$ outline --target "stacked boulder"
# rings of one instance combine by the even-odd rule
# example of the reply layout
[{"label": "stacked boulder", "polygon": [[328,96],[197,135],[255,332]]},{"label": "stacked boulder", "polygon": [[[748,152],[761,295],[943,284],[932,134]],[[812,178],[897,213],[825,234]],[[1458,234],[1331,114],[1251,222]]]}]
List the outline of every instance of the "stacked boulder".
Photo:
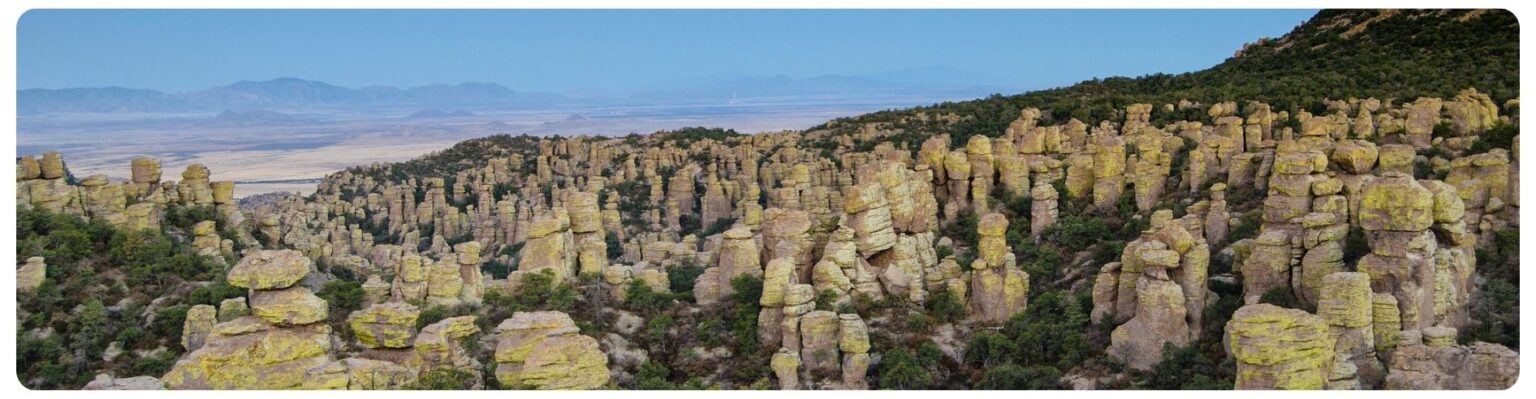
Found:
[{"label": "stacked boulder", "polygon": [[[1398,303],[1403,330],[1420,329],[1436,325],[1445,308],[1441,306],[1441,312],[1436,313],[1437,261],[1456,262],[1455,268],[1465,267],[1469,278],[1471,264],[1461,265],[1472,258],[1456,247],[1441,248],[1435,232],[1429,231],[1435,221],[1436,196],[1432,191],[1409,176],[1393,172],[1388,172],[1364,185],[1359,224],[1365,231],[1372,251],[1359,260],[1357,269],[1370,275],[1373,291],[1393,295]],[[1453,204],[1441,204],[1447,208]],[[1447,269],[1454,268],[1447,263]]]},{"label": "stacked boulder", "polygon": [[296,250],[261,250],[247,255],[229,271],[227,279],[230,285],[250,289],[250,304],[253,314],[215,325],[203,344],[178,361],[162,379],[167,387],[173,389],[288,389],[302,386],[307,368],[332,362],[331,328],[323,322],[328,317],[328,304],[306,288],[296,284],[312,271],[313,263]]},{"label": "stacked boulder", "polygon": [[578,271],[577,247],[571,229],[571,221],[564,211],[558,209],[553,215],[540,215],[535,217],[528,233],[528,240],[522,251],[522,256],[516,272],[508,278],[515,281],[524,273],[535,273],[545,270],[551,270],[554,284],[559,284],[574,277]]},{"label": "stacked boulder", "polygon": [[578,266],[577,270],[578,274],[587,275],[599,275],[607,265],[607,247],[601,211],[598,205],[598,194],[594,192],[585,192],[577,191],[569,193],[568,201],[571,238],[570,243],[578,254],[577,259]]},{"label": "stacked boulder", "polygon": [[1160,361],[1164,344],[1183,346],[1200,335],[1207,292],[1205,284],[1210,256],[1209,248],[1202,237],[1193,234],[1172,219],[1172,211],[1162,210],[1154,213],[1151,228],[1143,233],[1142,237],[1127,244],[1120,262],[1106,265],[1095,280],[1092,318],[1098,323],[1108,318],[1118,325],[1112,333],[1108,353],[1133,368],[1146,370]]},{"label": "stacked boulder", "polygon": [[822,310],[809,312],[795,318],[793,323],[785,322],[786,331],[784,335],[783,345],[769,363],[776,375],[781,389],[867,389],[866,373],[870,364],[868,327],[858,314],[840,314]]},{"label": "stacked boulder", "polygon": [[596,339],[578,334],[579,330],[569,315],[559,312],[545,311],[541,312],[518,312],[496,327],[497,342],[494,357],[497,363],[496,377],[503,387],[565,390],[570,389],[596,389],[608,384],[607,356],[600,350]]},{"label": "stacked boulder", "polygon": [[1377,387],[1383,378],[1384,368],[1376,353],[1373,295],[1370,289],[1369,276],[1363,273],[1351,272],[1337,272],[1324,277],[1317,303],[1317,315],[1323,318],[1334,338],[1336,359],[1327,389],[1357,389]]},{"label": "stacked boulder", "polygon": [[972,265],[968,302],[971,318],[978,322],[988,324],[1001,324],[1014,315],[1025,311],[1030,287],[1028,273],[1018,268],[1015,262],[1015,256],[1007,245],[1005,237],[1008,221],[1002,213],[991,213],[982,217],[978,222],[979,241],[977,245],[978,256]]},{"label": "stacked boulder", "polygon": [[1042,182],[1030,190],[1031,203],[1030,234],[1031,238],[1038,240],[1046,228],[1054,224],[1058,216],[1059,194],[1053,186],[1047,182]]}]

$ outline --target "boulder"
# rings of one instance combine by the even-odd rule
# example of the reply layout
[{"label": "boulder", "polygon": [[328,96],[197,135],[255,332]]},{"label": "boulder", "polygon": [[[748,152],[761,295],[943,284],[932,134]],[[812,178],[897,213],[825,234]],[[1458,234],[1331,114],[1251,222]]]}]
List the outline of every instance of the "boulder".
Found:
[{"label": "boulder", "polygon": [[253,291],[250,297],[250,306],[254,315],[272,324],[284,326],[304,325],[319,322],[327,319],[329,310],[327,302],[317,296],[308,288],[300,286],[296,286],[282,289]]},{"label": "boulder", "polygon": [[228,283],[235,286],[255,290],[270,290],[290,287],[302,280],[313,268],[313,262],[301,252],[293,250],[251,250],[228,272],[227,279]]},{"label": "boulder", "polygon": [[1225,327],[1229,352],[1236,360],[1236,389],[1263,389],[1318,390],[1323,389],[1335,361],[1334,340],[1324,319],[1300,310],[1283,308],[1268,304],[1255,304],[1239,308]]},{"label": "boulder", "polygon": [[416,335],[416,323],[421,311],[416,306],[401,302],[388,302],[388,303],[372,305],[364,309],[352,312],[348,317],[348,322],[354,334],[362,345],[369,348],[403,348],[410,347]]}]

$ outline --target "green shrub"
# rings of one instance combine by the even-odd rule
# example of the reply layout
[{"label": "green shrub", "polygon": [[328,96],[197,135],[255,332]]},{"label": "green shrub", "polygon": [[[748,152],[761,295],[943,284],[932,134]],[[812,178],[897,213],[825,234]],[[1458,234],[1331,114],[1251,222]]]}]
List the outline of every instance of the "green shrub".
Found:
[{"label": "green shrub", "polygon": [[355,281],[341,280],[333,280],[325,283],[320,291],[315,294],[328,302],[330,309],[330,317],[334,320],[343,320],[352,312],[361,309],[363,300],[365,294],[360,284]]},{"label": "green shrub", "polygon": [[883,360],[879,364],[876,373],[878,377],[876,386],[880,389],[895,390],[911,390],[932,388],[935,384],[934,376],[919,363],[918,359],[905,349],[899,348],[885,353]]},{"label": "green shrub", "polygon": [[1062,374],[1056,367],[1046,366],[1036,366],[1024,367],[1010,362],[996,367],[988,368],[982,375],[981,379],[976,385],[976,389],[991,390],[1054,390],[1063,388],[1060,382]]},{"label": "green shrub", "polygon": [[1018,348],[1016,344],[1001,334],[990,331],[982,331],[972,335],[965,348],[963,357],[966,364],[972,367],[986,369],[1009,361]]}]

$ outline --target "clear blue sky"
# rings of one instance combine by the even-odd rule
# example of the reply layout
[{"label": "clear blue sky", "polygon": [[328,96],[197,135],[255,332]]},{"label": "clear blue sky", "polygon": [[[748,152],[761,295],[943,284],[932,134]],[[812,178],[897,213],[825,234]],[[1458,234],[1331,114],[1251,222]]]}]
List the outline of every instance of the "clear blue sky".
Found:
[{"label": "clear blue sky", "polygon": [[657,82],[731,73],[804,77],[826,74],[861,74],[940,64],[1000,78],[998,84],[1031,88],[1065,84],[1096,77],[1199,70],[1221,62],[1247,41],[1282,35],[1311,16],[1316,10],[756,10],[480,10],[476,11],[372,10],[33,10],[23,15],[18,26],[18,85],[21,89],[114,86],[184,91],[248,80],[297,77],[353,87],[379,84],[405,86],[473,81],[498,83],[519,90],[631,89]]}]

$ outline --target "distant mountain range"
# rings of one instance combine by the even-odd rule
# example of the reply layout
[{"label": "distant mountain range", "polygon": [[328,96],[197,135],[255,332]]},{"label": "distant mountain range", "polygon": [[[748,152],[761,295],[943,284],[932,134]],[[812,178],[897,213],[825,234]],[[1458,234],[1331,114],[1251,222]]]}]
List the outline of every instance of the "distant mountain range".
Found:
[{"label": "distant mountain range", "polygon": [[496,84],[482,83],[440,84],[403,89],[389,86],[371,86],[353,89],[322,82],[293,78],[279,78],[265,81],[241,81],[229,85],[182,93],[166,93],[149,89],[131,89],[118,87],[53,89],[31,89],[18,91],[18,113],[23,114],[66,112],[99,113],[128,112],[165,112],[278,110],[316,107],[357,108],[412,106],[547,107],[574,102],[568,98],[556,94],[519,92]]},{"label": "distant mountain range", "polygon": [[[240,81],[229,85],[178,93],[117,87],[46,89],[27,89],[18,92],[18,114],[25,115],[56,113],[139,113],[287,111],[313,111],[319,109],[342,109],[359,110],[389,108],[408,108],[434,111],[440,108],[487,110],[506,109],[547,109],[565,106],[656,105],[723,103],[769,98],[815,97],[926,96],[951,96],[972,97],[1018,90],[994,84],[997,79],[952,68],[935,66],[860,75],[823,75],[803,78],[733,74],[654,84],[625,96],[580,97],[538,92],[519,92],[494,83],[441,84],[407,88],[380,86],[349,88],[318,81],[293,78],[283,78],[261,81]],[[413,117],[445,116],[429,111]]]}]

